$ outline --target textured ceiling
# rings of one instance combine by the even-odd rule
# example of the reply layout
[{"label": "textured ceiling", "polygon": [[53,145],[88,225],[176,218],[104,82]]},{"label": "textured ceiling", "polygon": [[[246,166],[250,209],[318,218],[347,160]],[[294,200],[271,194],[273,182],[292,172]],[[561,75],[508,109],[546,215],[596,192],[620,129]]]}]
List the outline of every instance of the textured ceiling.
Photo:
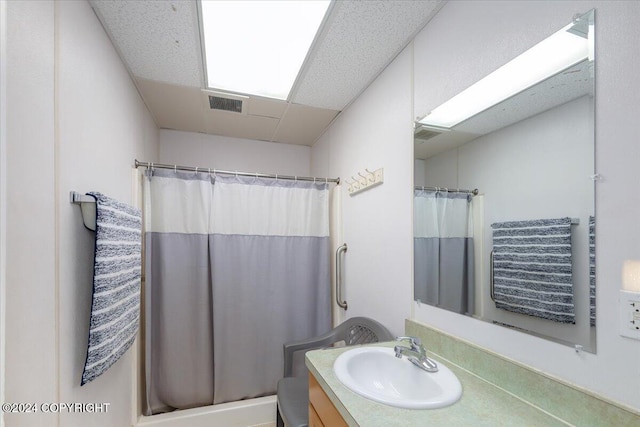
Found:
[{"label": "textured ceiling", "polygon": [[303,78],[293,94],[293,102],[336,110],[341,110],[360,94],[405,46],[436,12],[440,2],[430,1],[362,1],[340,1],[336,2],[316,48],[312,51],[311,56],[303,71]]},{"label": "textured ceiling", "polygon": [[120,55],[134,76],[146,79],[183,86],[202,87],[204,83],[197,10],[195,1],[185,1],[91,0],[91,4],[98,13]]},{"label": "textured ceiling", "polygon": [[418,138],[417,133],[414,142],[414,153],[416,159],[426,159],[464,144],[480,136],[493,132],[584,96],[594,96],[594,77],[593,63],[585,60],[483,111],[453,127],[451,131],[442,133],[425,141]]},{"label": "textured ceiling", "polygon": [[443,0],[345,0],[335,1],[287,101],[274,100],[250,96],[248,114],[210,111],[200,90],[205,88],[197,0],[89,0],[131,74],[142,96],[160,128],[174,129],[287,143],[311,145],[319,138],[339,112],[350,104],[400,52],[443,5]]}]

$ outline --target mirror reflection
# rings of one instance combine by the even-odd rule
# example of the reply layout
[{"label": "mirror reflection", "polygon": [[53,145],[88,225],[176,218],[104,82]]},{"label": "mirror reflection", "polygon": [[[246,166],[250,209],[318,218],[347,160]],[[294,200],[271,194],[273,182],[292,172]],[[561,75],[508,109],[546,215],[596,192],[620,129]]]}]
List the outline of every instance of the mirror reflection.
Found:
[{"label": "mirror reflection", "polygon": [[[414,296],[416,301],[509,327],[595,352],[595,321],[594,114],[594,12],[590,11],[483,80],[436,109],[416,123],[414,138],[415,168],[414,219]],[[536,48],[546,60],[526,58]],[[557,49],[571,51],[564,56]],[[553,54],[542,49],[556,49]],[[557,43],[558,34],[565,39]]]}]

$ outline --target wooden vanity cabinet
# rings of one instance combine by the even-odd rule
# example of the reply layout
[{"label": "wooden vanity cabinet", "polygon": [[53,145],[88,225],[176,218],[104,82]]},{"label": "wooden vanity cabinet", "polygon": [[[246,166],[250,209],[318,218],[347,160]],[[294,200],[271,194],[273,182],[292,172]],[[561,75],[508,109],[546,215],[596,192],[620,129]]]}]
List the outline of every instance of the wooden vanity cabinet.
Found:
[{"label": "wooden vanity cabinet", "polygon": [[309,373],[309,427],[347,427],[347,424],[317,381],[313,374]]}]

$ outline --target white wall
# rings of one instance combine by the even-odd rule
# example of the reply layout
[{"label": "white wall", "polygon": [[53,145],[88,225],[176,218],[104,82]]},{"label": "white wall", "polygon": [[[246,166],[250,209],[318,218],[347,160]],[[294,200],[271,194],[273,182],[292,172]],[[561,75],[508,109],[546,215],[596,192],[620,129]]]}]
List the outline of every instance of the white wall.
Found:
[{"label": "white wall", "polygon": [[170,130],[160,130],[160,152],[159,159],[161,163],[212,168],[223,170],[299,176],[310,176],[311,148],[307,146],[277,143],[189,132]]},{"label": "white wall", "polygon": [[[312,155],[313,175],[340,176],[342,183],[343,240],[349,245],[344,260],[344,296],[348,304],[347,317],[364,316],[372,317],[384,324],[395,334],[404,333],[404,319],[410,316],[410,302],[412,298],[412,228],[411,221],[413,185],[412,151],[411,70],[411,47],[404,51],[348,109],[341,114],[331,127],[313,147]],[[384,183],[353,196],[349,195],[344,184],[366,168],[372,171],[380,167],[384,168]]]},{"label": "white wall", "polygon": [[79,385],[86,352],[92,279],[93,234],[83,227],[79,208],[69,203],[69,191],[98,191],[126,202],[132,201],[131,168],[136,157],[157,161],[157,129],[118,56],[88,3],[84,1],[17,1],[8,3],[8,132],[7,175],[8,180],[7,255],[7,357],[6,400],[14,402],[110,402],[108,413],[80,414],[75,413],[6,415],[7,426],[124,426],[132,424],[132,351],[102,376],[84,387]]},{"label": "white wall", "polygon": [[568,23],[574,14],[596,7],[596,169],[604,178],[596,185],[597,252],[597,354],[577,354],[573,349],[426,306],[416,308],[415,318],[455,335],[632,407],[640,410],[640,342],[620,337],[618,322],[618,291],[621,286],[621,269],[624,259],[640,259],[640,228],[635,226],[640,216],[640,194],[637,190],[640,174],[636,164],[640,151],[637,137],[640,133],[640,123],[635,116],[640,108],[640,59],[637,42],[640,38],[640,3],[631,1],[564,1],[552,2],[522,1],[515,2],[457,1],[448,3],[415,40],[415,116],[422,115],[545,37]]},{"label": "white wall", "polygon": [[[58,374],[56,293],[55,188],[54,147],[54,4],[47,2],[7,2],[7,130],[7,177],[6,296],[6,402],[57,402],[59,397],[57,387]],[[38,413],[21,415],[5,414],[6,426],[28,426],[55,425],[58,416]]]}]

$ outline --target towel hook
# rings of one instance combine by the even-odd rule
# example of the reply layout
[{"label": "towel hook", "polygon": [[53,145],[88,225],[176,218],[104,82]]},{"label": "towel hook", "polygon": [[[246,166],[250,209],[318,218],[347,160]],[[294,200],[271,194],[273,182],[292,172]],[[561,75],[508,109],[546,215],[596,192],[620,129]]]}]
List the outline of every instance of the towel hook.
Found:
[{"label": "towel hook", "polygon": [[369,177],[369,181],[370,183],[374,183],[376,179],[375,174],[367,169],[366,167],[365,170],[370,176]]}]

